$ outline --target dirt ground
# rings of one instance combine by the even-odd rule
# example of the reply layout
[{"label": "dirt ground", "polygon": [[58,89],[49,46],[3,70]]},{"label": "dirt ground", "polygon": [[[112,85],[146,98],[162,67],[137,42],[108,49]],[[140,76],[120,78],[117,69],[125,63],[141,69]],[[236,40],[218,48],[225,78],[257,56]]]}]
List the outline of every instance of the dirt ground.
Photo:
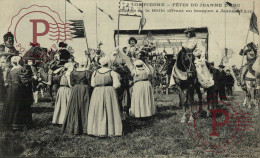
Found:
[{"label": "dirt ground", "polygon": [[[254,110],[246,110],[246,112],[252,113],[253,119],[252,131],[245,131],[242,140],[231,150],[218,154],[216,153],[206,152],[201,148],[195,145],[188,132],[188,127],[186,123],[180,123],[183,114],[182,110],[178,107],[179,100],[176,94],[170,94],[167,96],[163,94],[157,94],[155,99],[157,107],[157,112],[154,119],[149,121],[142,121],[131,118],[124,136],[111,138],[99,138],[82,135],[76,136],[61,132],[61,127],[51,125],[52,116],[54,109],[51,105],[48,98],[44,98],[40,99],[40,103],[33,105],[33,128],[20,132],[0,132],[0,156],[64,156],[73,157],[77,156],[100,157],[184,157],[260,157],[259,136],[259,126],[257,126],[259,117]],[[240,106],[244,97],[244,92],[236,92],[236,95],[232,99],[239,103]],[[212,122],[210,117],[206,117],[201,124],[200,129],[202,132],[207,124]],[[229,132],[228,129],[223,128],[224,132]]]}]

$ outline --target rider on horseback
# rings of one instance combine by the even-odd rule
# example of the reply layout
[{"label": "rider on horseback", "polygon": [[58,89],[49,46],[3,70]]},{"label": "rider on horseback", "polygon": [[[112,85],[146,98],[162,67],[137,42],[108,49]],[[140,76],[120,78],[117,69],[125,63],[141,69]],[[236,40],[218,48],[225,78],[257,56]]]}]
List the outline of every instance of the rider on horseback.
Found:
[{"label": "rider on horseback", "polygon": [[71,57],[71,53],[65,48],[67,48],[67,44],[63,42],[60,42],[59,44],[59,48],[60,48],[58,52],[60,52],[56,54],[55,59],[59,61],[58,64],[59,65],[63,66],[64,64],[68,62],[68,61]]},{"label": "rider on horseback", "polygon": [[248,105],[248,108],[251,108],[251,105],[255,105],[255,108],[257,108],[258,102],[257,104],[258,97],[257,99],[257,94],[259,90],[259,71],[257,71],[259,67],[259,63],[257,53],[257,47],[253,42],[249,43],[241,50],[239,54],[244,56],[245,54],[246,56],[247,63],[242,66],[240,70],[239,82],[240,82],[241,87],[246,93],[246,97],[245,97],[243,105],[245,106]]},{"label": "rider on horseback", "polygon": [[[246,57],[247,63],[242,66],[241,68],[240,81],[239,81],[243,90],[244,89],[246,88],[246,82],[244,81],[256,81],[255,75],[256,75],[255,69],[254,71],[253,66],[256,61],[257,57],[257,48],[255,44],[251,42],[252,43],[248,43],[243,50],[242,48],[239,54],[242,55],[246,55]],[[254,85],[255,87],[255,82]]]}]

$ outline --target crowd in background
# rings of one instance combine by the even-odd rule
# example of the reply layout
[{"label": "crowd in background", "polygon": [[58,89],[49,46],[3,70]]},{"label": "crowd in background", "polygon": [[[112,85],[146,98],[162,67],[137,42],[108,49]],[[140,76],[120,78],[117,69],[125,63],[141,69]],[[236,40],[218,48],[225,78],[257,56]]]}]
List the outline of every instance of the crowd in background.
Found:
[{"label": "crowd in background", "polygon": [[[60,48],[53,61],[46,63],[42,63],[38,69],[34,60],[24,61],[15,50],[9,49],[10,53],[0,55],[6,57],[11,55],[10,60],[6,60],[3,69],[1,68],[3,76],[1,82],[1,89],[6,92],[1,93],[4,97],[4,105],[2,113],[1,122],[2,129],[7,130],[21,130],[32,126],[32,107],[33,101],[38,103],[38,93],[46,85],[53,89],[54,79],[58,77],[58,89],[56,97],[52,124],[62,125],[62,131],[74,134],[86,134],[100,137],[115,136],[121,136],[123,133],[123,127],[124,121],[130,116],[137,118],[150,118],[155,114],[156,110],[154,102],[153,89],[152,83],[154,71],[152,67],[140,58],[130,58],[122,52],[117,49],[116,53],[126,57],[119,62],[115,62],[115,57],[111,56],[96,56],[91,62],[88,54],[75,62],[73,55],[66,49],[67,45],[64,43],[60,43]],[[132,65],[127,67],[125,59],[128,61]],[[14,40],[12,35],[9,40]],[[56,77],[55,74],[61,74]]]},{"label": "crowd in background", "polygon": [[[156,111],[154,100],[154,89],[156,74],[154,67],[151,64],[147,53],[155,49],[154,45],[146,45],[141,51],[136,47],[137,41],[134,37],[129,39],[129,46],[123,48],[122,52],[118,47],[112,55],[102,56],[99,49],[95,56],[91,59],[89,52],[86,52],[86,56],[79,59],[76,62],[71,52],[67,50],[67,44],[62,42],[59,45],[59,50],[54,56],[54,60],[39,65],[33,60],[24,61],[15,49],[13,45],[13,35],[8,33],[4,38],[5,44],[0,47],[2,51],[1,54],[1,97],[4,104],[1,120],[2,129],[7,130],[20,130],[32,126],[32,104],[38,102],[39,92],[44,96],[43,90],[47,87],[51,91],[56,85],[57,91],[55,102],[53,99],[54,109],[52,124],[62,126],[62,131],[74,134],[86,134],[100,137],[119,136],[123,135],[123,128],[126,126],[128,117],[141,118],[144,120],[150,119],[155,115]],[[219,69],[216,69],[213,62],[207,63],[207,66],[213,78],[215,84],[207,89],[207,96],[217,96],[212,99],[217,101],[219,95],[221,100],[225,100],[226,95],[230,96],[233,95],[232,87],[234,86],[234,79],[228,70],[224,71],[224,66],[219,64]],[[161,59],[166,61],[166,56]]]}]

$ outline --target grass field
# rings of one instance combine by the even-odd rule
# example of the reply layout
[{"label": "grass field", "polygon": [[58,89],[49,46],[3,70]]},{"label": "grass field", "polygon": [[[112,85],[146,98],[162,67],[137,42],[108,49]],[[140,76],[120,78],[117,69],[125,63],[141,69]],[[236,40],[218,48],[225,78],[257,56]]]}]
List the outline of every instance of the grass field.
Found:
[{"label": "grass field", "polygon": [[[0,156],[71,156],[112,157],[165,157],[183,157],[181,156],[191,157],[260,157],[259,136],[259,131],[255,130],[246,132],[241,142],[235,146],[232,150],[218,154],[205,152],[194,144],[188,133],[187,124],[179,123],[183,113],[178,107],[178,100],[176,95],[172,94],[167,96],[158,94],[156,97],[157,113],[154,120],[146,122],[133,119],[130,120],[129,129],[123,137],[103,138],[90,137],[86,135],[75,136],[61,132],[61,127],[51,125],[53,109],[47,99],[43,100],[39,103],[33,105],[33,128],[22,132],[18,132],[0,133]],[[241,103],[244,96],[243,92],[239,92],[234,98],[237,102]],[[256,129],[257,122],[255,121],[259,120],[259,116],[253,115],[254,129]],[[211,122],[211,118],[206,118],[204,123]],[[252,113],[255,111],[247,111]],[[201,127],[203,131],[203,125]]]}]

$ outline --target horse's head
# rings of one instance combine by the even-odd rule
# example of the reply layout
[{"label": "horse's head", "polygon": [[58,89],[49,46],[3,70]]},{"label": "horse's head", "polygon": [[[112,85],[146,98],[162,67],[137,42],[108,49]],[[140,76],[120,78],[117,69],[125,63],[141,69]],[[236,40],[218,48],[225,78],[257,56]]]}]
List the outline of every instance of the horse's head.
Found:
[{"label": "horse's head", "polygon": [[177,66],[180,70],[188,73],[188,76],[192,76],[196,72],[196,68],[194,64],[195,57],[192,51],[186,50],[185,48],[181,48],[183,49],[179,52],[177,62]]}]

